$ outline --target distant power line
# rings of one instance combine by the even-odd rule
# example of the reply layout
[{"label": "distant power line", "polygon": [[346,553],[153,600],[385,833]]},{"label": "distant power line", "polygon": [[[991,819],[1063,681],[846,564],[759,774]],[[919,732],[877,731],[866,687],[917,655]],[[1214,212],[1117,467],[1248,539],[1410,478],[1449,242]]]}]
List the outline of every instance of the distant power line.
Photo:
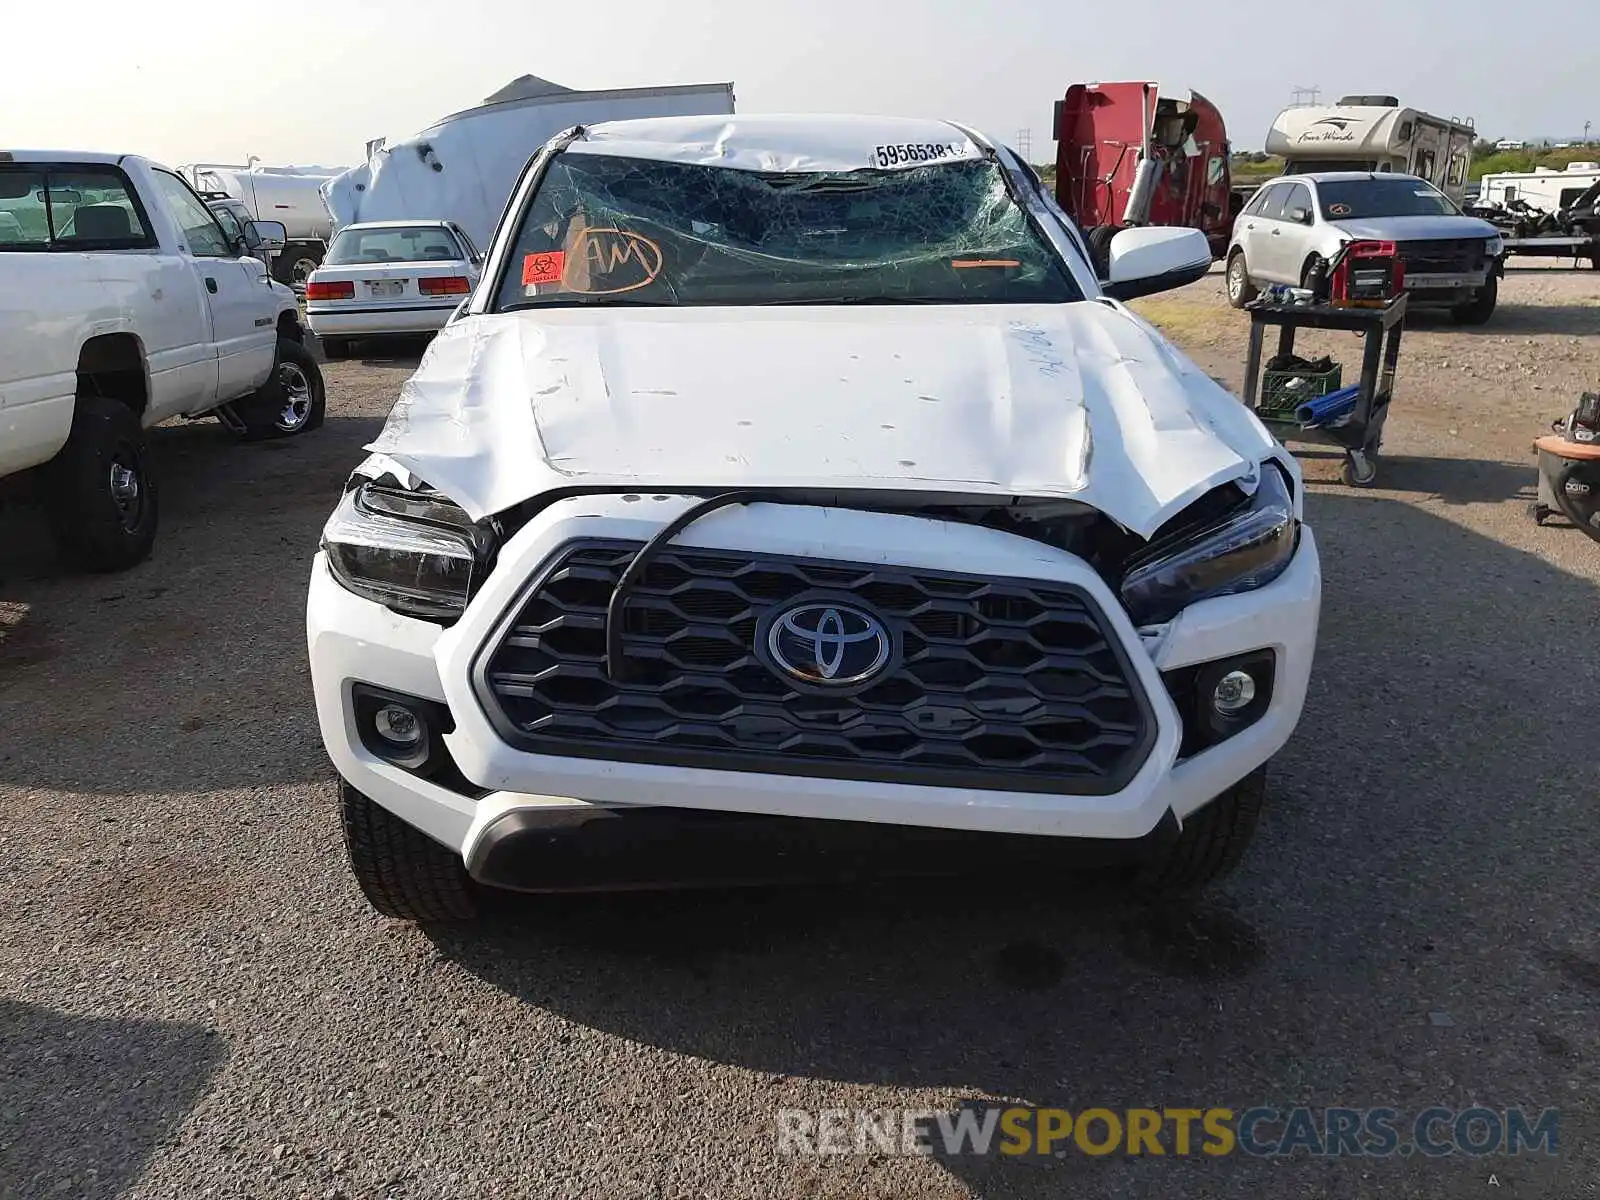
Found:
[{"label": "distant power line", "polygon": [[1015,148],[1020,158],[1025,162],[1032,163],[1031,150],[1031,129],[1020,129],[1017,133],[1016,144]]},{"label": "distant power line", "polygon": [[1317,84],[1310,87],[1303,87],[1297,86],[1292,89],[1291,98],[1291,106],[1314,106],[1320,103],[1321,89]]}]

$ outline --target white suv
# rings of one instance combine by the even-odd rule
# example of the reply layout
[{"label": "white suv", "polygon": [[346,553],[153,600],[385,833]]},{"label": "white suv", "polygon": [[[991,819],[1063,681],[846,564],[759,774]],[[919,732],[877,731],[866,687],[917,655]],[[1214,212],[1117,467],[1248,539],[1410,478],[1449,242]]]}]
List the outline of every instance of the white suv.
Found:
[{"label": "white suv", "polygon": [[382,913],[427,921],[471,916],[482,885],[540,892],[572,884],[574,861],[611,883],[610,857],[672,825],[696,839],[741,822],[800,828],[795,818],[1084,840],[1107,860],[1136,851],[1150,889],[1193,888],[1232,866],[1251,835],[1262,801],[1264,768],[1299,720],[1317,634],[1321,574],[1294,461],[1251,414],[1119,301],[1200,278],[1211,258],[1198,231],[1141,228],[1116,235],[1102,284],[1078,232],[1011,152],[951,123],[877,118],[737,116],[623,122],[568,132],[531,162],[497,232],[479,288],[431,347],[326,526],[309,587],[308,645],[323,738],[340,776],[349,859],[368,898]]},{"label": "white suv", "polygon": [[1280,177],[1264,186],[1235,220],[1226,261],[1226,290],[1231,305],[1242,308],[1256,297],[1258,284],[1306,285],[1316,264],[1333,264],[1347,245],[1359,241],[1392,241],[1405,269],[1405,289],[1412,305],[1447,306],[1458,324],[1485,324],[1493,314],[1504,264],[1504,245],[1494,225],[1463,214],[1448,197],[1420,177],[1343,171]]}]

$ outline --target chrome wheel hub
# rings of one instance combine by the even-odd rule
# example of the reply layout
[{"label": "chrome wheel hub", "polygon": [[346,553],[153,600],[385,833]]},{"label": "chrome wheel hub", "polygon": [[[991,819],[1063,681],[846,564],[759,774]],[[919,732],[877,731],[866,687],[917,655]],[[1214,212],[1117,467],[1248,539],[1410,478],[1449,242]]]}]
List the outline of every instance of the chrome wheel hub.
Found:
[{"label": "chrome wheel hub", "polygon": [[294,432],[304,425],[309,417],[312,404],[311,385],[303,370],[292,362],[278,365],[277,380],[283,395],[283,405],[276,419],[277,428],[284,432]]},{"label": "chrome wheel hub", "polygon": [[145,507],[145,499],[142,480],[135,463],[119,455],[110,465],[108,475],[109,491],[120,523],[125,530],[131,533],[137,531],[143,519]]},{"label": "chrome wheel hub", "polygon": [[114,462],[110,469],[110,486],[113,497],[120,506],[137,502],[140,494],[140,483],[136,472],[119,462]]}]

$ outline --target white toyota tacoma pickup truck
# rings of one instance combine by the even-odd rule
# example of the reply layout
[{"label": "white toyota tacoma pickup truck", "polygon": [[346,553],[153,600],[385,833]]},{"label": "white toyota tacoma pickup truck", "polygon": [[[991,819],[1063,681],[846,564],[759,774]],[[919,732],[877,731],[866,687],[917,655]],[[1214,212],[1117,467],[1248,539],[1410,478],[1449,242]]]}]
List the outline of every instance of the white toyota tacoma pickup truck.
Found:
[{"label": "white toyota tacoma pickup truck", "polygon": [[66,557],[91,570],[118,570],[142,560],[153,546],[157,523],[157,490],[145,430],[169,418],[213,416],[244,438],[289,437],[321,426],[324,408],[323,381],[303,336],[294,293],[271,280],[256,254],[283,245],[283,227],[275,222],[253,222],[228,235],[196,192],[174,172],[137,156],[45,151],[0,151],[0,478],[39,467],[49,519]]},{"label": "white toyota tacoma pickup truck", "polygon": [[348,857],[368,900],[384,914],[426,921],[471,917],[484,887],[539,891],[607,883],[607,859],[636,848],[669,873],[677,856],[662,827],[702,840],[726,825],[916,827],[971,839],[1030,834],[1122,860],[1152,892],[1188,891],[1226,872],[1245,850],[1262,804],[1265,766],[1295,729],[1306,692],[1320,615],[1320,568],[1295,462],[1250,413],[1121,301],[1199,279],[1212,260],[1196,230],[1136,229],[1116,234],[1101,281],[1078,231],[1012,152],[956,124],[902,119],[738,116],[620,122],[568,131],[532,160],[506,210],[479,286],[432,345],[326,526],[309,582],[308,645],[321,733],[339,775]]}]

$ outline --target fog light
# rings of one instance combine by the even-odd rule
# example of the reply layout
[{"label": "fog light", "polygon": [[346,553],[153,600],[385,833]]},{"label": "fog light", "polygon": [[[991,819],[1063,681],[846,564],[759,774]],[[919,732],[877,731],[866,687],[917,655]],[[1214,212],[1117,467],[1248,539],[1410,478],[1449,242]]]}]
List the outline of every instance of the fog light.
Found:
[{"label": "fog light", "polygon": [[1228,716],[1233,716],[1248,708],[1256,698],[1257,690],[1254,678],[1246,672],[1233,669],[1223,676],[1216,686],[1213,695],[1213,704],[1218,713]]},{"label": "fog light", "polygon": [[398,749],[409,750],[419,745],[423,738],[422,725],[415,713],[397,704],[387,704],[378,710],[374,716],[374,726],[380,737]]},{"label": "fog light", "polygon": [[426,776],[449,759],[441,738],[455,729],[447,707],[442,703],[398,692],[393,692],[358,683],[353,685],[351,694],[354,722],[362,745],[371,755],[394,766]]},{"label": "fog light", "polygon": [[1271,650],[1260,650],[1165,672],[1162,677],[1184,723],[1184,733],[1178,756],[1180,761],[1236,736],[1260,720],[1272,705],[1277,655]]}]

